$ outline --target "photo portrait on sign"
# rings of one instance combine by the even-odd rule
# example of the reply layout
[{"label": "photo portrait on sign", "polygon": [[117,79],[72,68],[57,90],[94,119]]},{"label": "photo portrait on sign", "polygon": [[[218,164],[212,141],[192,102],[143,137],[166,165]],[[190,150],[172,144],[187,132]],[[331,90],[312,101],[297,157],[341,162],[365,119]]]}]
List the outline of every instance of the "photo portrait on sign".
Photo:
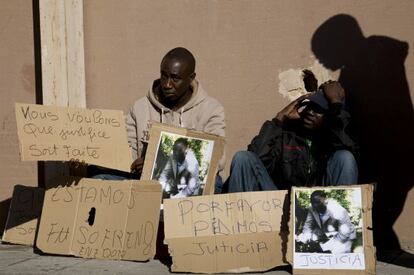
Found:
[{"label": "photo portrait on sign", "polygon": [[205,186],[213,152],[214,141],[188,137],[172,133],[162,131],[159,140],[155,160],[153,164],[151,175],[151,179],[159,181],[163,190],[163,198],[180,198],[199,195],[202,194]]},{"label": "photo portrait on sign", "polygon": [[294,268],[306,268],[351,269],[365,269],[363,238],[362,197],[360,188],[322,188],[318,189],[312,188],[295,188],[293,205],[294,213]]}]

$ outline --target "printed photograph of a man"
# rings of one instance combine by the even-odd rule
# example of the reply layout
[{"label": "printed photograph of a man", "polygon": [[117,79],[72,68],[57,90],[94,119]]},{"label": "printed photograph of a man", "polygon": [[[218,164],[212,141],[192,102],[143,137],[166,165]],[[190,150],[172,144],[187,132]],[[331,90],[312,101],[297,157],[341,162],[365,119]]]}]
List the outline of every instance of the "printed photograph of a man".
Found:
[{"label": "printed photograph of a man", "polygon": [[361,191],[358,187],[349,189],[322,189],[318,190],[312,189],[295,190],[295,252],[308,253],[329,253],[333,254],[354,253],[361,253],[363,252]]},{"label": "printed photograph of a man", "polygon": [[181,198],[190,196],[201,195],[205,186],[213,149],[214,141],[191,138],[166,132],[162,132],[160,136],[160,141],[157,150],[157,156],[154,163],[151,178],[160,182],[163,189],[163,198]]}]

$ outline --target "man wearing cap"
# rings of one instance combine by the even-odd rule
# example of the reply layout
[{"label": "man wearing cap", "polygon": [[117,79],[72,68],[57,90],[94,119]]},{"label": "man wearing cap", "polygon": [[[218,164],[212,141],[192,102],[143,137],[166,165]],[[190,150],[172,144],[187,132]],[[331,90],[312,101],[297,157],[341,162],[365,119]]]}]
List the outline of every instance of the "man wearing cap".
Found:
[{"label": "man wearing cap", "polygon": [[350,117],[344,109],[344,103],[345,93],[339,82],[329,81],[320,86],[318,91],[304,95],[292,102],[277,114],[275,118],[264,123],[259,133],[250,144],[247,151],[241,151],[236,153],[232,161],[229,177],[225,185],[228,192],[235,192],[286,189],[295,186],[341,185],[356,184],[358,180],[358,170],[354,156],[355,144],[346,132]]}]

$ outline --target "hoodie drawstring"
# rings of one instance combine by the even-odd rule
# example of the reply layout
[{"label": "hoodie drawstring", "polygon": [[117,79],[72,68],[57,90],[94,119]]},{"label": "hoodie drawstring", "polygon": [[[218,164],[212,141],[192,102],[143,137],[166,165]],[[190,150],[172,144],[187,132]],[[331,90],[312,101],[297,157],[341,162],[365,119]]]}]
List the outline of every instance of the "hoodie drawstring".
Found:
[{"label": "hoodie drawstring", "polygon": [[181,108],[180,112],[179,121],[180,127],[184,128],[182,127],[184,127],[183,124],[182,117],[183,113],[183,109],[185,108]]},{"label": "hoodie drawstring", "polygon": [[161,106],[161,115],[160,120],[162,124],[163,122],[164,108],[163,109]]},{"label": "hoodie drawstring", "polygon": [[[179,114],[179,125],[180,127],[184,127],[183,118],[182,118],[183,116],[184,108],[181,108]],[[164,108],[162,107],[161,106],[160,121],[162,123],[164,123],[164,116],[166,112]],[[174,115],[174,112],[172,112],[172,115]]]}]

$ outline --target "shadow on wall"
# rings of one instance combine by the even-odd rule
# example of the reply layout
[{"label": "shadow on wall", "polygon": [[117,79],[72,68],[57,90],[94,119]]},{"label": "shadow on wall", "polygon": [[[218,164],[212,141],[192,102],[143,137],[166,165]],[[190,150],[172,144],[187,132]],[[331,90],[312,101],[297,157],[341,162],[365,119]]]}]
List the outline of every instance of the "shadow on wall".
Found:
[{"label": "shadow on wall", "polygon": [[413,165],[409,158],[414,155],[414,113],[404,67],[404,63],[408,53],[408,43],[388,37],[382,36],[364,36],[355,18],[349,15],[339,14],[328,19],[314,32],[311,43],[312,50],[321,63],[326,67],[333,70],[341,69],[339,80],[347,93],[346,106],[352,116],[355,136],[360,148],[360,183],[378,182],[377,189],[374,195],[374,239],[379,252],[389,249],[400,249],[398,239],[392,227],[398,217],[402,211],[408,191],[412,188],[414,181]]}]

